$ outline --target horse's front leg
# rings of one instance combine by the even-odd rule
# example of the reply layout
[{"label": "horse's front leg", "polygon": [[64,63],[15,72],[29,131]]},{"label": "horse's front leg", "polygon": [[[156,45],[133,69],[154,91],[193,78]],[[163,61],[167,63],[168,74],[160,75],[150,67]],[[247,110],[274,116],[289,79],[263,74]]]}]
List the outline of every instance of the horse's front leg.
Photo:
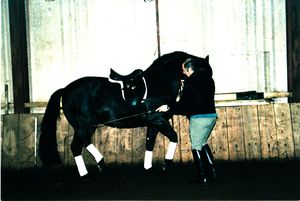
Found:
[{"label": "horse's front leg", "polygon": [[157,126],[159,131],[168,138],[170,142],[169,143],[168,148],[166,153],[164,162],[162,166],[163,171],[166,173],[169,171],[171,166],[172,166],[174,157],[175,154],[178,141],[177,133],[174,130],[170,124],[166,119],[163,118],[159,120],[159,122],[155,125]]},{"label": "horse's front leg", "polygon": [[146,142],[146,149],[144,161],[144,169],[150,172],[152,169],[152,165],[153,151],[155,143],[156,138],[158,133],[158,131],[155,127],[151,126],[150,125],[147,129]]},{"label": "horse's front leg", "polygon": [[154,147],[155,141],[158,131],[160,132],[167,137],[170,141],[167,152],[166,153],[164,162],[162,166],[163,171],[166,172],[169,170],[173,162],[173,160],[175,153],[178,141],[177,135],[175,131],[173,129],[168,121],[161,115],[155,115],[155,120],[152,121],[152,127],[148,128],[146,145],[145,162],[145,166],[144,164],[145,169],[152,167],[152,164],[149,164],[150,158],[152,163],[152,152]]}]

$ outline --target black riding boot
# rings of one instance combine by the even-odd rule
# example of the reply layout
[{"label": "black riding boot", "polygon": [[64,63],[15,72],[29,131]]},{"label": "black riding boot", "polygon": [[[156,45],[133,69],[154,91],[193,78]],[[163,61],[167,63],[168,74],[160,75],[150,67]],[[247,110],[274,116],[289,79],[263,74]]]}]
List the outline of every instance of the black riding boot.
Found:
[{"label": "black riding boot", "polygon": [[205,184],[206,186],[207,182],[207,179],[205,173],[205,169],[202,157],[200,152],[202,151],[198,150],[194,150],[193,148],[192,152],[194,160],[194,164],[198,175],[198,178],[194,181],[191,183]]},{"label": "black riding boot", "polygon": [[207,175],[209,175],[212,179],[216,179],[217,176],[216,173],[214,162],[214,158],[210,148],[208,144],[206,144],[202,147],[201,154],[203,157],[205,164],[205,170],[207,171]]}]

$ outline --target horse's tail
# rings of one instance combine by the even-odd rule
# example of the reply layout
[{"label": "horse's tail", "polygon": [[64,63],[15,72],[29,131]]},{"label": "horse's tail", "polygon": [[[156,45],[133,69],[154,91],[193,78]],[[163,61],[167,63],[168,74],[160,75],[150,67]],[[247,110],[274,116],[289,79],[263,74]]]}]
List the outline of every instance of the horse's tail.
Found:
[{"label": "horse's tail", "polygon": [[56,130],[56,124],[58,117],[60,113],[60,99],[64,91],[64,89],[59,89],[52,94],[49,101],[42,121],[41,126],[41,132],[39,142],[39,156],[41,160],[44,165],[61,164],[61,160],[58,151],[57,147]]}]

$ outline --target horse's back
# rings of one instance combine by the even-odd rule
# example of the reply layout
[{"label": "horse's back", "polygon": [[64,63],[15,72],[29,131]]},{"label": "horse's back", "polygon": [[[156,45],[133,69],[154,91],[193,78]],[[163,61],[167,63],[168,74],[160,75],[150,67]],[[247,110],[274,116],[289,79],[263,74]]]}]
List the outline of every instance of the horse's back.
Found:
[{"label": "horse's back", "polygon": [[74,81],[65,87],[63,96],[62,97],[62,102],[63,110],[69,122],[77,115],[81,115],[88,119],[94,117],[96,113],[98,113],[105,109],[102,108],[108,107],[107,105],[113,102],[122,98],[120,93],[121,89],[119,85],[114,83],[109,82],[108,78],[98,77],[84,77]]}]

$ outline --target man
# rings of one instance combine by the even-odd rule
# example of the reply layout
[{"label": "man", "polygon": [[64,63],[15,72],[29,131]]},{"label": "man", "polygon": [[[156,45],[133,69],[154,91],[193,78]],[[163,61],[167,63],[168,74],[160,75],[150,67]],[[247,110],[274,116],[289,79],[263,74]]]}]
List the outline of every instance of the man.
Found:
[{"label": "man", "polygon": [[209,64],[208,56],[204,59],[188,58],[182,65],[183,74],[187,77],[185,81],[180,100],[175,104],[170,106],[170,110],[167,105],[163,105],[155,111],[164,112],[168,111],[173,114],[184,115],[189,119],[189,128],[192,151],[195,167],[198,174],[197,180],[192,183],[207,184],[207,179],[209,176],[214,179],[216,178],[216,174],[214,164],[214,159],[207,141],[215,125],[217,117],[214,100],[215,90],[215,85],[212,76],[212,70]]}]

